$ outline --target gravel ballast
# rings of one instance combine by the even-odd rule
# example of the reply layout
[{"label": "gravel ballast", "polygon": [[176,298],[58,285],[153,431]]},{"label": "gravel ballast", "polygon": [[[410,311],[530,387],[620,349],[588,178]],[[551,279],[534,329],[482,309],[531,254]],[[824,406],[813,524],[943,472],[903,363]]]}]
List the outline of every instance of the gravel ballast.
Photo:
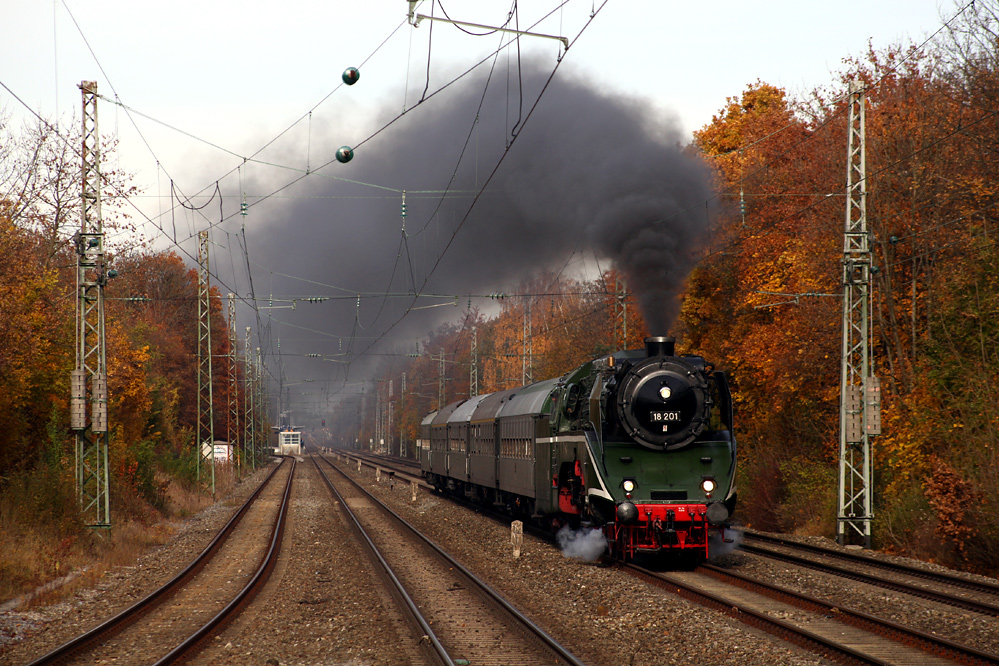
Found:
[{"label": "gravel ballast", "polygon": [[[349,473],[489,584],[588,665],[734,664],[754,666],[825,664],[825,660],[723,616],[643,584],[610,567],[565,557],[554,545],[525,535],[521,557],[513,558],[508,527],[423,490],[412,503],[409,484],[399,479],[390,490],[387,476],[376,484],[374,471],[350,467]],[[338,509],[308,461],[299,465],[299,483],[294,491],[284,555],[266,588],[255,601],[195,662],[202,664],[324,664],[350,666],[376,666],[413,663],[416,658],[407,631]],[[133,603],[169,578],[203,548],[254,486],[247,482],[236,488],[233,496],[179,525],[173,538],[132,565],[106,573],[97,584],[51,606],[0,613],[0,664],[23,664],[57,646],[108,615]],[[999,628],[994,618],[978,618],[917,604],[899,604],[891,595],[737,552],[724,557],[721,564],[820,596],[843,598],[843,603],[914,626],[938,627],[942,621],[965,642],[996,652]],[[989,636],[975,644],[968,635]]]}]

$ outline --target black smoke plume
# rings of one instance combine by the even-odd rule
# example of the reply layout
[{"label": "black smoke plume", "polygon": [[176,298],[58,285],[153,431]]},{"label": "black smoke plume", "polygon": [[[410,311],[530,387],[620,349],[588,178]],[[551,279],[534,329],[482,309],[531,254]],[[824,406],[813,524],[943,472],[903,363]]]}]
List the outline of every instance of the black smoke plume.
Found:
[{"label": "black smoke plume", "polygon": [[[355,354],[397,321],[414,299],[395,296],[384,300],[366,296],[371,293],[481,294],[502,291],[544,268],[557,272],[574,250],[610,262],[626,275],[629,290],[637,294],[651,332],[667,335],[678,313],[677,297],[694,255],[710,231],[704,204],[711,192],[705,165],[680,149],[681,136],[673,120],[655,114],[647,102],[601,90],[598,79],[583,81],[556,74],[528,119],[527,115],[552,70],[532,64],[521,69],[522,97],[516,71],[494,75],[487,87],[485,74],[471,76],[433,96],[365,142],[365,132],[348,130],[357,120],[312,128],[312,160],[320,151],[331,164],[273,200],[247,225],[252,255],[262,264],[308,281],[290,280],[277,274],[256,277],[256,293],[333,295],[342,299],[317,306],[303,305],[281,317],[298,326],[352,339]],[[423,338],[444,317],[458,319],[456,308],[439,307],[410,312],[391,332],[391,340]],[[276,334],[285,338],[283,349],[308,353],[301,329],[285,327]],[[343,165],[331,160],[340,145],[356,146],[353,160]],[[406,234],[402,235],[401,190],[407,190]],[[322,353],[336,352],[341,342],[328,342]],[[255,184],[258,190],[275,189],[277,182]],[[447,300],[420,299],[415,305],[438,304]],[[371,119],[370,127],[381,127],[387,117]]]}]

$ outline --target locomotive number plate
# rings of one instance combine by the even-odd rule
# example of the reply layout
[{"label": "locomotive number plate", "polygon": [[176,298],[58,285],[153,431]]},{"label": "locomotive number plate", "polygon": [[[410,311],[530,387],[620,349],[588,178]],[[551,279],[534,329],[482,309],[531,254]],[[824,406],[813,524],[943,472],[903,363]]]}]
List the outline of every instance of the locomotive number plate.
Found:
[{"label": "locomotive number plate", "polygon": [[650,420],[655,423],[675,422],[681,420],[681,416],[679,411],[652,411],[650,414]]}]

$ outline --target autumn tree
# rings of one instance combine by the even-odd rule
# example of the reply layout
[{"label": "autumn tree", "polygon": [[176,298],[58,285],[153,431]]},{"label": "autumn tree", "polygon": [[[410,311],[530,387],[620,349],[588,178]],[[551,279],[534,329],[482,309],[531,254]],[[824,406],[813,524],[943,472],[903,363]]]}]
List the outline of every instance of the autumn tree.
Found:
[{"label": "autumn tree", "polygon": [[[0,113],[0,196],[8,202],[8,215],[15,224],[38,233],[43,251],[43,263],[47,266],[64,247],[67,240],[80,229],[81,193],[80,177],[82,130],[74,120],[67,130],[40,118],[18,129],[12,128],[8,118]],[[131,216],[129,198],[139,194],[139,189],[133,182],[133,175],[120,169],[113,157],[117,150],[117,140],[101,136],[100,152],[103,157],[100,167],[102,225],[105,231],[123,239],[128,247],[143,245]],[[109,238],[108,247],[114,247],[117,243]]]},{"label": "autumn tree", "polygon": [[[399,397],[399,429],[403,429],[410,444],[416,441],[421,419],[440,406],[440,388],[444,387],[444,405],[470,398],[470,382],[472,334],[475,330],[479,395],[516,387],[524,383],[528,362],[534,382],[557,377],[582,363],[615,350],[612,340],[613,321],[622,293],[607,291],[606,281],[615,279],[612,272],[594,281],[572,279],[545,270],[523,279],[514,292],[495,299],[498,310],[488,317],[476,307],[466,311],[459,321],[444,322],[423,341],[420,354],[401,365],[393,364],[376,381],[381,387],[407,373],[407,392]],[[349,422],[360,434],[359,440],[366,443],[374,429],[374,409],[355,399],[337,412],[337,424]],[[629,343],[638,349],[645,334],[644,325],[631,295],[626,295],[630,309]],[[368,415],[365,423],[357,423],[357,414]],[[392,432],[393,448],[398,433]]]},{"label": "autumn tree", "polygon": [[[136,371],[129,377],[133,381],[120,387],[121,395],[131,395],[142,401],[141,408],[129,411],[142,420],[131,425],[128,437],[130,441],[146,441],[159,453],[175,459],[192,455],[193,433],[197,428],[198,380],[198,276],[196,270],[188,267],[176,253],[168,251],[149,253],[139,252],[117,256],[115,262],[119,275],[108,287],[109,320],[121,322],[132,355],[121,358],[123,366],[141,366],[142,372]],[[218,291],[213,287],[210,294],[215,430],[218,439],[223,439],[226,433],[230,385],[228,364],[229,346],[226,317]],[[242,376],[242,368],[237,365],[237,379]]]},{"label": "autumn tree", "polygon": [[[814,159],[803,147],[811,135],[809,123],[779,88],[759,82],[729,102],[707,127],[695,133],[695,143],[715,167],[724,208],[718,236],[706,259],[692,273],[684,298],[682,319],[689,350],[699,353],[734,376],[743,458],[743,508],[758,527],[783,530],[812,520],[816,501],[799,501],[795,486],[821,492],[827,506],[835,495],[822,489],[833,480],[815,477],[810,471],[815,462],[829,462],[833,445],[835,416],[829,378],[837,377],[838,317],[832,296],[837,290],[836,284],[842,220],[840,210],[829,205],[830,193],[842,187],[824,159]],[[810,152],[826,148],[813,140],[808,143]]]},{"label": "autumn tree", "polygon": [[48,427],[55,414],[56,424],[62,423],[66,414],[69,372],[72,366],[73,334],[72,288],[60,282],[58,270],[44,266],[47,254],[45,239],[30,230],[17,226],[12,219],[10,202],[0,202],[0,253],[9,258],[18,257],[17,261],[0,261],[0,338],[4,341],[0,348],[0,471],[32,464],[38,460],[39,454],[49,440]]},{"label": "autumn tree", "polygon": [[872,344],[875,372],[882,378],[884,434],[875,441],[876,540],[901,550],[995,566],[984,552],[995,552],[996,512],[987,491],[962,513],[949,510],[955,502],[969,503],[967,495],[948,497],[946,488],[992,488],[997,481],[982,462],[993,445],[990,425],[996,417],[990,389],[994,380],[991,321],[996,286],[990,278],[997,176],[996,119],[990,100],[995,88],[995,3],[988,3],[991,23],[976,9],[952,24],[953,42],[944,51],[894,47],[848,61],[836,87],[816,90],[804,100],[789,100],[781,90],[759,82],[728,102],[710,124],[695,134],[695,144],[714,165],[725,209],[716,243],[693,273],[684,298],[682,332],[690,347],[733,373],[742,459],[741,514],[758,528],[833,533],[840,352],[840,274],[844,221],[846,83],[857,78],[864,83],[867,108],[867,211],[873,257]]}]

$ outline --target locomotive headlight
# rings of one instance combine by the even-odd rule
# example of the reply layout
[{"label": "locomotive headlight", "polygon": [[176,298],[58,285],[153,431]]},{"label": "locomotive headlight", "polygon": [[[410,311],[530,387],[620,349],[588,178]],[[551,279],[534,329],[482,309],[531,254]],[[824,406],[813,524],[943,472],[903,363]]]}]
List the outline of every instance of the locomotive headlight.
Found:
[{"label": "locomotive headlight", "polygon": [[625,479],[622,484],[623,489],[628,493],[633,492],[636,486],[634,479]]},{"label": "locomotive headlight", "polygon": [[701,489],[706,493],[710,494],[715,490],[716,486],[714,479],[710,478],[703,478],[701,484]]},{"label": "locomotive headlight", "polygon": [[668,386],[664,386],[660,388],[659,393],[660,397],[665,401],[669,400],[671,396],[671,390]]}]

